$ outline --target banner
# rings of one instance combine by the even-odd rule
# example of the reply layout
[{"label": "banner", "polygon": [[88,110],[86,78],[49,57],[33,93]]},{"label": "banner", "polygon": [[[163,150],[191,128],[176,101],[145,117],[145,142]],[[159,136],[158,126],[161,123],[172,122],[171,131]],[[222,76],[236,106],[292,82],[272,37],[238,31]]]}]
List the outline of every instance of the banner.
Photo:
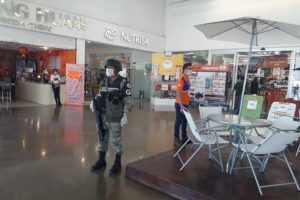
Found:
[{"label": "banner", "polygon": [[266,59],[266,68],[278,68],[276,67],[284,68],[288,67],[288,58],[286,55],[285,57],[281,56],[282,57],[270,57]]},{"label": "banner", "polygon": [[175,76],[176,74],[176,66],[178,67],[182,67],[183,65],[183,55],[179,55],[165,56],[165,54],[161,53],[153,53],[152,56],[152,65],[156,64],[159,65],[159,72],[158,70],[159,75],[164,75]]},{"label": "banner", "polygon": [[66,104],[71,105],[81,105],[83,104],[84,92],[84,65],[72,64],[67,64],[66,67]]},{"label": "banner", "polygon": [[193,71],[199,71],[214,72],[228,72],[229,70],[229,65],[193,65],[192,68]]}]

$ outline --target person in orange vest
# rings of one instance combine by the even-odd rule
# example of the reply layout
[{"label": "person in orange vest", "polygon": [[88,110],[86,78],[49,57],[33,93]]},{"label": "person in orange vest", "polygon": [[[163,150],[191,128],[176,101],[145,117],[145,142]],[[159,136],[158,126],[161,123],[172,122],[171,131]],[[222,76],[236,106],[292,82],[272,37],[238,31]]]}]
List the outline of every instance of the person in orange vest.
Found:
[{"label": "person in orange vest", "polygon": [[[180,78],[178,79],[176,87],[176,93],[177,95],[175,105],[176,114],[176,118],[174,128],[174,146],[177,147],[181,146],[181,144],[185,143],[187,139],[186,129],[187,125],[187,121],[184,115],[183,110],[184,108],[188,108],[189,100],[190,99],[189,94],[190,85],[189,76],[192,73],[191,68],[191,63],[187,63],[183,65],[182,74]],[[179,133],[180,125],[181,127],[182,140],[180,142]]]}]

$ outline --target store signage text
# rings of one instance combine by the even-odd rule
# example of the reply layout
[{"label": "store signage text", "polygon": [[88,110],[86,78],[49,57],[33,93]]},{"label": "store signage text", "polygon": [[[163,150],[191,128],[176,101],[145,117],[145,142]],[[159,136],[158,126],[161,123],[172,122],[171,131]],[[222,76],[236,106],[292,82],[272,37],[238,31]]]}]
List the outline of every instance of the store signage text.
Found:
[{"label": "store signage text", "polygon": [[[38,7],[31,8],[27,5],[23,3],[17,3],[12,0],[10,4],[4,0],[0,0],[0,15],[2,15],[0,18],[0,23],[8,25],[16,26],[36,30],[42,31],[51,32],[53,27],[66,27],[70,29],[85,30],[87,29],[87,25],[86,20],[79,16],[72,15],[63,13],[59,13],[51,10]],[[34,22],[30,21],[34,20]]]},{"label": "store signage text", "polygon": [[138,34],[136,33],[127,33],[123,31],[120,31],[120,32],[113,28],[107,27],[105,31],[104,36],[108,39],[113,41],[117,39],[118,38],[122,41],[124,41],[128,43],[138,45],[145,46],[149,46],[149,38]]}]

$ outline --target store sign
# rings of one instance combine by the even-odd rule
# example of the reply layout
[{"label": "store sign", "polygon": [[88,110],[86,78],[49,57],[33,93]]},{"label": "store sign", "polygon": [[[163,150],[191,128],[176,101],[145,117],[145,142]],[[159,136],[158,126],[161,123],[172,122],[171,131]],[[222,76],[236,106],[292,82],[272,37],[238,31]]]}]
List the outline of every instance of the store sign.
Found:
[{"label": "store sign", "polygon": [[284,68],[288,66],[288,57],[270,57],[266,59],[266,67],[269,68],[276,68],[281,67],[279,68]]},{"label": "store sign", "polygon": [[84,88],[84,65],[72,64],[67,64],[66,67],[66,104],[73,105],[81,105],[83,104]]},{"label": "store sign", "polygon": [[176,76],[176,68],[181,68],[183,65],[183,55],[178,55],[174,54],[171,56],[166,57],[164,53],[153,53],[152,56],[152,65],[156,65],[155,64],[159,66],[159,72],[158,70],[159,75],[163,75]]},{"label": "store sign", "polygon": [[293,117],[295,114],[296,106],[297,105],[292,103],[274,102],[269,112],[268,120],[273,121],[277,119],[279,117],[283,115],[285,116],[289,116]]},{"label": "store sign", "polygon": [[30,5],[23,2],[21,3],[14,1],[9,2],[4,0],[0,0],[0,23],[6,25],[16,26],[18,27],[47,32],[52,32],[53,27],[66,27],[70,29],[79,30],[87,30],[87,24],[85,19],[81,17],[76,15],[63,13],[48,9]]},{"label": "store sign", "polygon": [[119,39],[122,41],[124,41],[133,45],[148,46],[149,46],[149,38],[136,33],[128,33],[123,31],[119,31],[116,29],[109,27],[107,27],[105,31],[104,36],[109,40],[113,41]]},{"label": "store sign", "polygon": [[192,68],[193,71],[200,71],[215,72],[228,72],[229,70],[229,65],[193,65]]}]

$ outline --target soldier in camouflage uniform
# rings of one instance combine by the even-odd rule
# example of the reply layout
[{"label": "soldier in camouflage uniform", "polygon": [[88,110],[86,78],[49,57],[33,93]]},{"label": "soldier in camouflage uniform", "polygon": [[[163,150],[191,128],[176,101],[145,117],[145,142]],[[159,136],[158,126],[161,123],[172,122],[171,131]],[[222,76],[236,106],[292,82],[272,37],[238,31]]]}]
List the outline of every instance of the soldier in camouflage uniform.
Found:
[{"label": "soldier in camouflage uniform", "polygon": [[121,170],[122,141],[122,127],[127,124],[127,117],[131,110],[133,106],[133,101],[131,95],[131,91],[130,86],[126,79],[120,76],[119,73],[121,70],[121,65],[120,61],[113,59],[108,59],[105,66],[106,70],[106,78],[102,81],[100,85],[100,89],[98,95],[100,99],[98,107],[103,110],[102,115],[103,126],[105,130],[104,140],[102,141],[99,140],[99,160],[91,167],[91,171],[95,171],[106,167],[105,155],[108,148],[108,140],[110,136],[111,141],[111,145],[115,152],[115,161],[110,171],[111,176]]}]

